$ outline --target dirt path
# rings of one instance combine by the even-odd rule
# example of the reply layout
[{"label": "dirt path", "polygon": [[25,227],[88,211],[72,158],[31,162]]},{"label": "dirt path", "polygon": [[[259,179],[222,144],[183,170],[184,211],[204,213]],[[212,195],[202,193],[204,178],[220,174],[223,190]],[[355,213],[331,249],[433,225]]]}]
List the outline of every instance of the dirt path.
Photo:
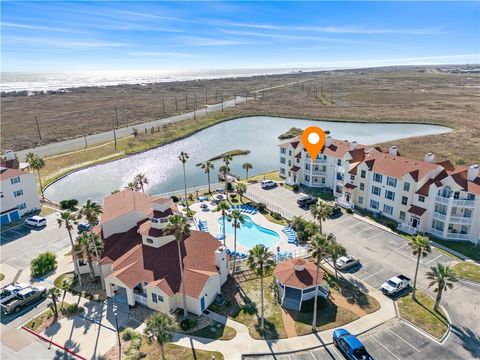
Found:
[{"label": "dirt path", "polygon": [[296,329],[295,326],[295,321],[292,317],[289,312],[282,308],[282,319],[287,336],[288,337],[296,337],[297,335]]},{"label": "dirt path", "polygon": [[330,296],[333,303],[338,307],[340,307],[350,311],[361,317],[367,314],[365,310],[360,307],[359,305],[350,303],[345,297],[340,294],[336,292],[332,292]]}]

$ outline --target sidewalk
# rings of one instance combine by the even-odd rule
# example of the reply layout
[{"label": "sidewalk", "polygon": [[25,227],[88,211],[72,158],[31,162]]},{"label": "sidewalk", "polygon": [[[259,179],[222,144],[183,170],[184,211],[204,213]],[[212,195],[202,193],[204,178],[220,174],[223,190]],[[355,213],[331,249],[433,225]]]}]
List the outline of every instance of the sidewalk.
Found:
[{"label": "sidewalk", "polygon": [[[251,337],[246,326],[242,324],[212,312],[208,315],[215,320],[224,323],[237,331],[237,335],[233,340],[225,341],[199,338],[182,334],[174,334],[174,344],[186,347],[191,347],[202,350],[219,351],[224,355],[226,360],[234,360],[241,359],[242,354],[270,354],[296,351],[323,346],[332,342],[332,334],[334,329],[327,330],[313,334],[290,338],[271,340],[256,340]],[[373,297],[380,303],[381,307],[378,311],[367,315],[342,327],[356,335],[363,333],[397,316],[393,301],[386,297],[379,291],[366,284],[363,285],[369,290],[369,294]]]}]

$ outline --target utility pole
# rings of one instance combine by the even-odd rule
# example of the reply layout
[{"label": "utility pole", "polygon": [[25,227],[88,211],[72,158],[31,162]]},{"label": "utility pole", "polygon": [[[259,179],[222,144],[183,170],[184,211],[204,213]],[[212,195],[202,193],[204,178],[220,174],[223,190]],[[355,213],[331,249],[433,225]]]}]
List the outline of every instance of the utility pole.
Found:
[{"label": "utility pole", "polygon": [[178,109],[177,97],[175,95],[175,110],[177,113]]},{"label": "utility pole", "polygon": [[87,148],[88,144],[87,145],[87,140],[85,130],[83,127],[83,133],[85,145],[85,149]]},{"label": "utility pole", "polygon": [[234,94],[234,105],[236,108],[237,102],[237,100],[236,102],[237,98],[237,96],[238,95]]},{"label": "utility pole", "polygon": [[115,125],[113,117],[112,119],[112,127],[114,139],[114,142],[115,150],[117,150],[117,141],[116,136]]},{"label": "utility pole", "polygon": [[41,134],[38,121],[37,116],[36,114],[34,115],[37,128],[39,138],[40,142],[42,140],[41,135]]},{"label": "utility pole", "polygon": [[186,92],[185,94],[185,105],[187,111],[188,109],[188,98]]},{"label": "utility pole", "polygon": [[163,110],[163,114],[165,114],[165,104],[163,96],[162,98],[162,102]]},{"label": "utility pole", "polygon": [[197,105],[197,100],[196,91],[194,94],[194,102],[195,104],[194,106],[196,109]]},{"label": "utility pole", "polygon": [[117,128],[119,128],[118,116],[116,104],[115,106],[115,110],[116,124]]},{"label": "utility pole", "polygon": [[194,121],[196,121],[196,105],[194,105]]},{"label": "utility pole", "polygon": [[209,104],[208,103],[208,98],[207,91],[205,88],[205,105]]},{"label": "utility pole", "polygon": [[221,97],[221,105],[222,113],[224,111],[224,107],[223,94]]},{"label": "utility pole", "polygon": [[122,355],[121,346],[121,341],[119,329],[118,324],[118,316],[119,315],[115,314],[115,321],[117,337],[119,345],[119,350],[118,352],[119,360],[121,360]]},{"label": "utility pole", "polygon": [[248,92],[246,89],[245,94],[245,103],[249,102],[248,101]]}]

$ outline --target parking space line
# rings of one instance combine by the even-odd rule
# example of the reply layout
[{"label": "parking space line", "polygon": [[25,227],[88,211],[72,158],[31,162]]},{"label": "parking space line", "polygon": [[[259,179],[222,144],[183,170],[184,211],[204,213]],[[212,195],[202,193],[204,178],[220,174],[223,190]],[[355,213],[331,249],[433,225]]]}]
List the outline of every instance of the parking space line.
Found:
[{"label": "parking space line", "polygon": [[376,272],[361,279],[363,281],[364,281],[369,278],[378,274],[384,271],[385,270],[381,270],[377,272]]},{"label": "parking space line", "polygon": [[419,350],[414,346],[397,334],[391,330],[389,329],[386,330],[388,331],[397,337],[408,345],[412,348],[417,352],[420,352],[420,350]]},{"label": "parking space line", "polygon": [[401,249],[409,245],[408,243],[406,244],[405,244],[393,250],[394,251],[396,252]]},{"label": "parking space line", "polygon": [[384,345],[374,337],[371,335],[369,336],[379,344],[393,356],[398,360],[402,360],[399,358],[391,351]]},{"label": "parking space line", "polygon": [[432,262],[443,256],[441,253],[440,255],[429,261],[423,264],[426,265],[427,265]]},{"label": "parking space line", "polygon": [[313,352],[310,352],[310,353],[312,356],[314,360],[317,360]]},{"label": "parking space line", "polygon": [[373,239],[372,238],[377,236],[381,234],[384,234],[382,233],[384,232],[380,231],[375,234],[368,237],[367,240]]}]

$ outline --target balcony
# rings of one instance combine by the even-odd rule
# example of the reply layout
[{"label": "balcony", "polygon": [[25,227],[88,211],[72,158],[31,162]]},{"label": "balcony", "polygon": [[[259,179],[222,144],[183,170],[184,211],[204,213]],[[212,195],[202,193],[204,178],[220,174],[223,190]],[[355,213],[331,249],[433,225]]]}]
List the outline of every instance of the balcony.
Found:
[{"label": "balcony", "polygon": [[433,228],[428,232],[432,235],[443,238],[443,236],[444,238],[443,231],[436,229]]},{"label": "balcony", "polygon": [[398,230],[405,233],[412,235],[416,234],[418,230],[418,229],[409,225],[405,223],[400,223],[399,225],[398,223],[397,230]]},{"label": "balcony", "polygon": [[335,201],[337,205],[338,205],[344,208],[350,209],[354,209],[354,204],[352,202],[348,202],[344,197],[338,197]]},{"label": "balcony", "polygon": [[336,172],[341,174],[345,173],[345,168],[342,166],[336,165],[335,168]]},{"label": "balcony", "polygon": [[314,175],[323,175],[323,176],[327,175],[326,171],[318,170],[312,170],[311,174]]},{"label": "balcony", "polygon": [[455,206],[468,207],[475,207],[476,200],[457,199],[453,199],[453,197],[448,198],[446,197],[440,196],[436,196],[435,201],[442,204],[449,205],[451,204]]},{"label": "balcony", "polygon": [[136,303],[140,303],[140,304],[148,306],[148,302],[147,295],[143,293],[134,293],[134,299]]},{"label": "balcony", "polygon": [[442,204],[448,205],[449,203],[449,198],[447,198],[440,196],[436,196],[435,201]]},{"label": "balcony", "polygon": [[467,234],[451,233],[447,233],[447,237],[446,238],[450,240],[467,240],[469,239],[469,235]]},{"label": "balcony", "polygon": [[472,217],[467,217],[451,216],[449,220],[449,223],[467,224],[471,224],[472,222]]},{"label": "balcony", "polygon": [[438,212],[434,211],[432,215],[432,218],[435,219],[443,221],[445,221],[446,217],[446,215]]}]

